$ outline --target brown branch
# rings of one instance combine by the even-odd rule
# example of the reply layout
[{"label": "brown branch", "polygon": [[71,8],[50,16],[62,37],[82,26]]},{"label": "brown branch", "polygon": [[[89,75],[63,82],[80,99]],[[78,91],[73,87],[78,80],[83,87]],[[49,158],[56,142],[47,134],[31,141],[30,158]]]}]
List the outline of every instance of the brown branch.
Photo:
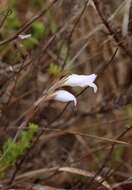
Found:
[{"label": "brown branch", "polygon": [[68,59],[71,47],[71,39],[74,33],[74,32],[80,21],[80,20],[84,14],[87,8],[87,3],[88,5],[89,0],[86,0],[86,1],[83,8],[79,14],[71,31],[69,35],[68,42],[68,48],[66,56],[64,62],[62,66],[62,71],[63,71],[66,64],[67,60]]},{"label": "brown branch", "polygon": [[104,13],[103,15],[103,11],[101,11],[100,6],[100,4],[98,0],[93,0],[95,6],[98,14],[100,17],[100,18],[107,29],[109,33],[113,38],[119,47],[131,58],[132,58],[132,52],[126,47],[125,46],[121,41],[123,39],[120,39],[118,35],[117,36],[116,31],[113,30],[109,23],[106,19]]},{"label": "brown branch", "polygon": [[[94,181],[98,175],[100,175],[107,163],[111,160],[112,156],[112,154],[114,150],[116,144],[117,143],[113,142],[111,148],[105,158],[103,162],[101,167],[100,168],[96,173],[92,180],[90,181],[89,186],[91,189],[91,185],[92,187]],[[128,127],[130,128],[127,128],[116,137],[116,140],[120,140],[126,133],[132,129],[132,126]],[[110,173],[110,169],[107,173],[107,175],[105,177]],[[94,189],[96,190],[98,188]]]},{"label": "brown branch", "polygon": [[45,14],[58,0],[53,0],[48,7],[43,9],[38,15],[36,15],[30,20],[22,26],[18,32],[14,35],[5,40],[4,39],[1,43],[0,41],[0,46],[4,45],[14,40],[18,37],[18,35],[25,31],[27,31],[31,26],[31,24],[37,20]]},{"label": "brown branch", "polygon": [[[10,16],[12,14],[12,10],[10,9],[6,9],[8,10],[5,10],[3,14],[4,16],[0,23],[0,29],[1,29],[5,22],[8,16]],[[1,14],[2,14],[2,13],[1,12]]]}]

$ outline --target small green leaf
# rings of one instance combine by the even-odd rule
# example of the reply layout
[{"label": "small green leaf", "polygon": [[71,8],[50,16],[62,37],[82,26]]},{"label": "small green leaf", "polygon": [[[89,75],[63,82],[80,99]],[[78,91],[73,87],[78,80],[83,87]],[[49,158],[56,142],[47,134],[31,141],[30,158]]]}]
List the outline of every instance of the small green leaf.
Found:
[{"label": "small green leaf", "polygon": [[[8,140],[4,143],[3,148],[3,155],[1,152],[0,165],[0,171],[4,172],[3,170],[7,169],[7,168],[15,163],[18,157],[22,155],[26,150],[27,149],[31,146],[31,142],[34,135],[37,131],[38,127],[38,125],[31,123],[30,123],[26,130],[22,131],[19,138],[17,142],[16,142],[12,139],[11,138],[7,139]],[[1,177],[3,175],[1,174],[0,174]]]},{"label": "small green leaf", "polygon": [[38,40],[36,38],[32,37],[29,38],[22,41],[24,42],[22,42],[25,47],[29,49],[31,49],[33,47],[35,47],[33,46],[38,44]]},{"label": "small green leaf", "polygon": [[49,65],[48,72],[49,74],[54,76],[58,76],[59,75],[61,71],[61,67],[59,65],[52,63]]},{"label": "small green leaf", "polygon": [[114,159],[117,161],[121,161],[122,159],[122,158],[124,151],[124,147],[120,146],[121,147],[116,148],[114,154]]},{"label": "small green leaf", "polygon": [[43,23],[39,21],[35,21],[32,25],[32,34],[34,38],[39,39],[43,37],[41,36],[43,36],[45,31],[45,27]]},{"label": "small green leaf", "polygon": [[15,10],[13,10],[10,16],[7,18],[7,23],[6,21],[7,24],[6,25],[8,30],[17,30],[20,26],[21,24],[18,18]]}]

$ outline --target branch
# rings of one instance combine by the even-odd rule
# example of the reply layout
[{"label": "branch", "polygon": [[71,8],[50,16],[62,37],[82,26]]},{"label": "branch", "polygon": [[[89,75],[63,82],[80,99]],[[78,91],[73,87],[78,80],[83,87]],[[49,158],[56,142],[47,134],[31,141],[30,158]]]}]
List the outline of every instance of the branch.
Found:
[{"label": "branch", "polygon": [[126,48],[122,42],[122,40],[120,40],[118,35],[116,33],[112,28],[109,23],[105,18],[105,16],[102,12],[104,11],[101,11],[99,4],[99,1],[97,0],[93,0],[94,4],[98,14],[100,17],[100,18],[110,34],[113,38],[114,40],[117,44],[127,55],[128,56],[132,59],[132,53],[127,47]]}]

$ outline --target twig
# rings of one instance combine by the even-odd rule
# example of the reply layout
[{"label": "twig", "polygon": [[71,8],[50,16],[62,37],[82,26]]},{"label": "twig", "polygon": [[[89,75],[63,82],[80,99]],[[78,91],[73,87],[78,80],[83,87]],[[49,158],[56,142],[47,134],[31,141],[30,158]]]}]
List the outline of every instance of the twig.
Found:
[{"label": "twig", "polygon": [[[106,156],[103,162],[101,167],[100,168],[96,173],[93,179],[90,181],[89,186],[90,187],[91,187],[96,177],[96,176],[100,175],[100,174],[106,165],[111,159],[113,151],[115,147],[115,142],[113,142],[110,150]],[[116,140],[118,140],[125,135],[128,131],[132,129],[132,126],[130,126],[130,127],[126,129],[117,136]],[[110,172],[109,170],[108,173]],[[107,176],[106,174],[105,177]]]},{"label": "twig", "polygon": [[64,62],[62,66],[62,69],[63,71],[66,64],[70,51],[71,47],[71,39],[74,33],[74,32],[80,21],[80,20],[85,12],[87,8],[87,6],[89,2],[89,0],[86,0],[83,8],[79,14],[77,19],[69,35],[68,42],[68,48],[66,56]]},{"label": "twig", "polygon": [[[10,16],[12,14],[12,10],[11,9],[7,9],[5,14],[4,17],[0,23],[0,29],[1,29],[5,22],[8,16]],[[0,13],[0,14],[4,14],[5,13]],[[4,10],[4,12],[5,12],[5,11]]]},{"label": "twig", "polygon": [[117,44],[130,58],[132,58],[132,54],[130,50],[126,47],[124,45],[121,41],[119,37],[118,37],[116,33],[112,28],[108,22],[105,18],[105,17],[102,12],[99,5],[99,1],[97,0],[93,0],[94,4],[96,8],[97,12],[106,28],[107,28],[108,32],[110,33]]},{"label": "twig", "polygon": [[12,36],[7,39],[2,41],[1,43],[0,41],[0,46],[7,44],[7,43],[11,42],[17,38],[18,36],[19,35],[23,32],[29,29],[30,28],[32,23],[37,20],[41,17],[51,8],[52,8],[52,6],[59,0],[53,0],[48,6],[48,7],[43,9],[38,15],[34,16],[31,20],[24,24],[16,34]]}]

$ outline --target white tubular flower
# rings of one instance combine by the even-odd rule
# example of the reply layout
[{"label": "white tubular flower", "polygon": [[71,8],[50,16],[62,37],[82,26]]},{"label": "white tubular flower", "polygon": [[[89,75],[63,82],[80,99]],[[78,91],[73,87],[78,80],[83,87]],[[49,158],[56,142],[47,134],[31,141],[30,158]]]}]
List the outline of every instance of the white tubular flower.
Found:
[{"label": "white tubular flower", "polygon": [[65,102],[69,102],[73,101],[75,106],[76,106],[77,102],[76,97],[72,94],[65,90],[59,90],[54,93],[54,98],[52,98],[58,101]]},{"label": "white tubular flower", "polygon": [[67,77],[65,83],[64,81],[64,86],[68,86],[75,87],[77,86],[82,87],[87,87],[89,86],[93,88],[95,93],[97,92],[97,87],[95,83],[94,82],[96,79],[97,75],[95,74],[87,75],[83,75],[71,74],[71,75]]},{"label": "white tubular flower", "polygon": [[17,36],[22,40],[26,39],[31,37],[31,34],[21,34]]}]

